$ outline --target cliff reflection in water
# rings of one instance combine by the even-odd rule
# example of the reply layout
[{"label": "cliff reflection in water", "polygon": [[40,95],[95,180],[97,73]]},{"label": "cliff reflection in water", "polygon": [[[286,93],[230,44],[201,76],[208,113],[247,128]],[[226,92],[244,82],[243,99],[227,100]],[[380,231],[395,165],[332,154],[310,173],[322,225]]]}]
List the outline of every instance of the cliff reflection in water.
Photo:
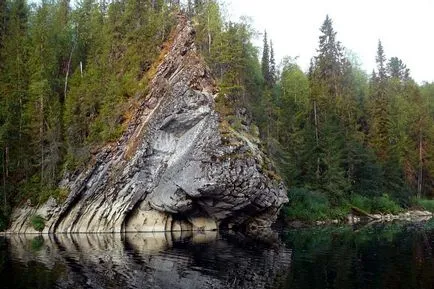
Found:
[{"label": "cliff reflection in water", "polygon": [[266,244],[250,240],[241,235],[218,236],[216,232],[204,232],[192,234],[188,232],[180,233],[148,233],[119,235],[105,234],[51,235],[36,236],[32,235],[12,235],[0,240],[0,253],[8,254],[1,257],[0,268],[1,288],[277,288],[288,273],[292,252],[279,243]]}]

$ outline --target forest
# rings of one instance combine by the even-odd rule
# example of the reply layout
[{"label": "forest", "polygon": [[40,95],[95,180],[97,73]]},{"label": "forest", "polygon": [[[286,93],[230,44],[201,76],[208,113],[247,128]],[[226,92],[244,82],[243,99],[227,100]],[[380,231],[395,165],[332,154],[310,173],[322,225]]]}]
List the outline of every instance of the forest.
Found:
[{"label": "forest", "polygon": [[[68,0],[44,0],[33,3],[22,0],[0,0],[0,229],[6,227],[13,208],[26,202],[35,205],[43,203],[51,196],[60,201],[67,197],[68,192],[58,186],[61,179],[83,169],[98,149],[108,143],[115,142],[125,130],[133,109],[147,93],[149,82],[170,43],[170,33],[176,22],[176,13],[185,13],[196,27],[196,44],[213,73],[219,87],[220,100],[230,109],[225,116],[235,130],[240,124],[236,112],[244,107],[252,120],[251,131],[260,136],[264,149],[271,158],[288,189],[289,205],[282,210],[284,218],[310,220],[345,217],[351,205],[370,212],[394,213],[409,207],[420,207],[433,210],[434,180],[434,83],[419,84],[412,79],[410,70],[399,57],[387,55],[387,48],[378,42],[375,71],[364,72],[356,57],[340,43],[331,18],[326,15],[320,30],[316,55],[312,57],[309,71],[304,71],[297,65],[296,58],[288,57],[276,64],[273,45],[266,32],[257,32],[247,17],[235,22],[227,20],[220,3],[214,0],[196,0],[181,4],[177,1],[153,0],[116,0],[110,1],[82,0],[72,3]],[[263,47],[257,47],[253,44],[256,37],[263,37]]]}]

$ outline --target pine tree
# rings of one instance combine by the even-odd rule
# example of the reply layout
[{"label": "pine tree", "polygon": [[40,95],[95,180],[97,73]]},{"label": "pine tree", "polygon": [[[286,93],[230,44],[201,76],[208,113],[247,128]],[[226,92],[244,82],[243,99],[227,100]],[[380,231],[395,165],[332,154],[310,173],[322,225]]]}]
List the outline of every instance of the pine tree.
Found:
[{"label": "pine tree", "polygon": [[192,4],[191,0],[188,0],[187,2],[186,13],[189,18],[192,18],[194,14],[193,4]]},{"label": "pine tree", "polygon": [[378,43],[376,59],[378,73],[378,77],[380,81],[380,82],[384,82],[387,77],[386,62],[386,58],[384,52],[384,50],[380,39],[378,42]]},{"label": "pine tree", "polygon": [[270,87],[273,87],[276,83],[277,73],[275,59],[273,45],[272,41],[270,39],[270,60],[269,65],[270,65],[269,69],[270,79]]},{"label": "pine tree", "polygon": [[336,41],[336,33],[333,28],[331,19],[327,16],[320,30],[322,34],[319,38],[319,43],[318,54],[315,58],[314,78],[322,84],[325,88],[325,93],[331,97],[337,97],[337,95],[341,93],[341,80],[343,72],[343,63],[344,59],[343,52],[340,42]]},{"label": "pine tree", "polygon": [[[310,90],[310,98],[312,110],[310,119],[312,123],[316,146],[312,152],[308,161],[315,170],[310,172],[315,176],[314,186],[328,193],[331,198],[337,202],[349,188],[348,169],[345,169],[345,161],[346,157],[343,143],[348,136],[346,126],[351,122],[349,119],[355,118],[347,115],[350,111],[345,110],[351,105],[349,100],[353,98],[352,91],[345,92],[343,87],[348,78],[346,73],[351,67],[343,54],[343,49],[340,43],[336,39],[336,33],[332,26],[332,21],[327,15],[325,20],[321,27],[320,32],[318,54],[311,62],[311,66],[309,70]],[[334,138],[329,138],[331,133]]]},{"label": "pine tree", "polygon": [[385,160],[387,157],[388,144],[389,108],[389,102],[387,90],[387,76],[385,64],[385,59],[386,59],[381,41],[379,40],[376,59],[377,65],[377,72],[374,72],[370,81],[370,98],[369,102],[370,120],[369,142],[381,160]]},{"label": "pine tree", "polygon": [[400,80],[401,81],[405,81],[409,79],[410,72],[409,70],[403,62],[402,60],[397,57],[391,57],[387,64],[387,71],[391,78],[395,78]]},{"label": "pine tree", "polygon": [[424,83],[420,89],[422,101],[422,112],[420,121],[419,138],[418,146],[419,150],[418,194],[421,196],[432,197],[434,194],[434,186],[432,185],[434,181],[434,101],[434,83]]},{"label": "pine tree", "polygon": [[29,141],[24,131],[25,121],[24,109],[27,101],[28,74],[29,70],[27,66],[28,56],[28,45],[26,36],[28,32],[28,17],[29,13],[26,1],[22,0],[17,0],[10,3],[6,28],[3,35],[2,44],[0,48],[0,59],[2,62],[0,66],[0,153],[2,156],[2,169],[0,173],[2,177],[3,189],[3,208],[4,212],[8,210],[9,206],[9,196],[13,188],[14,176],[19,173],[25,175],[32,168],[28,165],[27,160],[29,153],[27,145]]},{"label": "pine tree", "polygon": [[270,57],[269,46],[267,37],[267,33],[265,30],[264,34],[263,43],[263,49],[261,65],[262,73],[264,80],[266,85],[270,87],[271,82],[270,67]]},{"label": "pine tree", "polygon": [[1,1],[0,2],[0,50],[3,46],[3,40],[5,36],[7,26],[7,22],[8,8],[7,1],[3,0]]},{"label": "pine tree", "polygon": [[279,133],[278,138],[280,144],[283,152],[277,160],[283,176],[289,183],[300,185],[306,180],[304,174],[307,160],[303,157],[307,155],[307,150],[311,150],[311,146],[306,146],[307,140],[305,135],[311,135],[311,127],[307,125],[307,121],[309,113],[309,83],[307,77],[293,60],[286,57],[283,61],[283,66],[280,81],[281,93],[280,97],[281,101],[277,112],[278,116]]},{"label": "pine tree", "polygon": [[50,3],[43,1],[36,10],[30,31],[30,40],[33,48],[30,54],[29,63],[32,72],[29,85],[29,102],[27,106],[28,123],[27,128],[28,134],[32,136],[31,146],[33,153],[32,164],[39,168],[39,181],[41,190],[54,188],[61,159],[62,143],[62,106],[65,90],[64,82],[68,67],[68,61],[70,54],[68,47],[71,42],[68,31],[68,2],[60,1],[56,3]]}]

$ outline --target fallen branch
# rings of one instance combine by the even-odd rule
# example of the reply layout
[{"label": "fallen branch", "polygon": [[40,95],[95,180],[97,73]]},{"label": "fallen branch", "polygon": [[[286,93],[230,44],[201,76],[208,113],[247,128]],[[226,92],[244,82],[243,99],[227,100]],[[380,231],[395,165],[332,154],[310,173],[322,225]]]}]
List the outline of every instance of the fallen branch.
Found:
[{"label": "fallen branch", "polygon": [[380,219],[380,217],[372,215],[365,211],[357,207],[353,206],[351,206],[351,211],[353,215],[363,217],[367,217],[371,219],[376,220]]}]

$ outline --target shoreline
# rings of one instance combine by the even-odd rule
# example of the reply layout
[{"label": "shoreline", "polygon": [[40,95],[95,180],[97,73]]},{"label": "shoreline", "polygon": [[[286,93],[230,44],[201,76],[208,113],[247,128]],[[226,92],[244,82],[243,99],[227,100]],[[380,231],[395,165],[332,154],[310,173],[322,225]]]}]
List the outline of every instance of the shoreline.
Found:
[{"label": "shoreline", "polygon": [[344,224],[349,225],[353,225],[361,223],[385,223],[395,221],[419,222],[423,221],[427,221],[434,217],[434,213],[424,210],[410,210],[397,214],[354,214],[350,214],[345,217],[345,219],[337,219],[315,220],[311,221],[295,220],[287,221],[283,220],[283,226],[291,228],[307,227],[311,226],[334,225]]},{"label": "shoreline", "polygon": [[[384,223],[395,221],[418,222],[427,221],[434,217],[434,214],[425,210],[410,210],[397,214],[363,214],[365,213],[357,214],[348,214],[345,219],[332,219],[308,221],[302,220],[289,220],[291,221],[282,220],[277,222],[279,227],[288,228],[293,228],[308,227],[328,225],[353,225],[363,223],[367,224]],[[29,232],[25,233],[6,231],[0,231],[0,236],[5,236],[19,234],[41,235],[70,234],[62,232],[60,233],[36,232]],[[129,232],[78,232],[74,234],[118,234],[116,233],[124,234]],[[146,231],[141,232],[130,232],[133,233],[156,233],[158,232]],[[215,231],[214,229],[209,231]]]}]

